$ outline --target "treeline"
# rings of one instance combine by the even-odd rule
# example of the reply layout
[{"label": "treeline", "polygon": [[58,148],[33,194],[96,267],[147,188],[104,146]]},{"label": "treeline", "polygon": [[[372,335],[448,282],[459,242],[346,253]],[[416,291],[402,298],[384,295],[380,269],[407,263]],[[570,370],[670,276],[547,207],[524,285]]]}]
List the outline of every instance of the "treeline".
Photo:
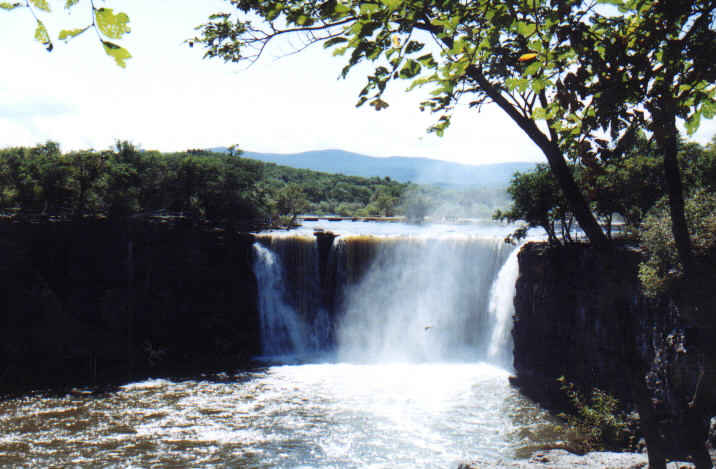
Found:
[{"label": "treeline", "polygon": [[305,212],[311,214],[365,217],[370,216],[402,216],[414,221],[420,221],[427,217],[437,220],[452,220],[460,218],[472,218],[489,219],[495,209],[509,205],[511,199],[504,188],[488,187],[443,187],[400,183],[393,181],[388,177],[382,178],[375,177],[369,178],[324,173],[303,169],[298,169],[265,162],[264,171],[264,179],[273,192],[279,193],[286,184],[299,186],[306,199]]},{"label": "treeline", "polygon": [[256,220],[277,222],[280,215],[293,215],[299,212],[334,213],[345,215],[392,215],[406,185],[385,179],[374,178],[368,179],[338,175],[331,175],[268,164],[240,157],[240,150],[221,154],[196,149],[178,153],[164,153],[142,150],[128,142],[117,142],[111,149],[104,151],[76,151],[63,153],[54,141],[28,148],[18,147],[0,150],[0,209],[13,213],[76,216],[87,215],[126,216],[146,212],[168,211],[207,219],[213,222],[227,224]]},{"label": "treeline", "polygon": [[267,199],[258,186],[262,176],[260,164],[230,155],[204,155],[199,152],[161,153],[154,151],[142,151],[129,142],[117,142],[113,148],[105,151],[78,151],[62,153],[57,142],[48,142],[31,148],[17,147],[0,150],[0,208],[18,213],[76,216],[83,215],[129,216],[133,214],[166,210],[210,219],[223,223],[264,216],[268,213]]},{"label": "treeline", "polygon": [[290,225],[298,214],[335,215],[352,217],[403,216],[418,222],[428,215],[440,220],[462,217],[487,218],[494,209],[506,205],[509,199],[503,189],[451,189],[405,184],[379,177],[365,178],[298,169],[242,158],[240,150],[233,149],[227,153],[216,153],[204,150],[190,150],[178,153],[164,153],[143,150],[128,142],[118,140],[111,149],[102,151],[88,150],[63,153],[57,143],[49,142],[31,147],[15,147],[0,150],[0,211],[18,216],[39,214],[65,217],[88,216],[124,217],[142,213],[168,212],[202,218],[214,223],[231,224]]},{"label": "treeline", "polygon": [[277,195],[277,204],[283,207],[282,196],[287,192],[293,196],[297,195],[303,198],[299,212],[320,215],[357,216],[394,216],[403,213],[401,201],[408,185],[393,181],[389,177],[383,178],[375,177],[369,178],[323,173],[310,170],[293,168],[272,163],[261,163],[263,167],[263,180],[270,192]]}]

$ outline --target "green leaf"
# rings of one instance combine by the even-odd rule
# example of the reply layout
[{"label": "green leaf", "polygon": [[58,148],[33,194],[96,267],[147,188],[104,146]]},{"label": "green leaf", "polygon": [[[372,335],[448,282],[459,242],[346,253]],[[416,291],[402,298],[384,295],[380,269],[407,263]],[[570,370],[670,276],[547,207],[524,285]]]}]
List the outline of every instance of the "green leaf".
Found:
[{"label": "green leaf", "polygon": [[66,42],[75,37],[83,33],[88,30],[91,26],[91,25],[84,28],[79,28],[71,30],[64,30],[60,31],[59,35],[59,39]]},{"label": "green leaf", "polygon": [[712,101],[706,100],[701,103],[701,113],[704,118],[708,119],[712,119],[716,114],[716,104]]},{"label": "green leaf", "polygon": [[51,40],[48,32],[41,20],[37,20],[37,27],[35,33],[35,39],[39,42],[43,44],[48,52],[52,51],[54,47]]},{"label": "green leaf", "polygon": [[510,78],[505,81],[505,84],[510,92],[516,89],[520,92],[525,92],[530,83],[528,79],[524,78]]},{"label": "green leaf", "polygon": [[30,3],[33,5],[37,8],[43,11],[50,12],[51,8],[47,0],[30,0]]},{"label": "green leaf", "polygon": [[65,7],[65,9],[69,9],[71,8],[79,2],[79,0],[66,0]]},{"label": "green leaf", "polygon": [[536,93],[538,93],[545,89],[546,85],[544,80],[540,78],[536,78],[532,80],[531,85],[531,89]]},{"label": "green leaf", "polygon": [[421,70],[421,64],[414,60],[408,60],[405,64],[401,69],[399,73],[400,78],[407,79],[412,78],[419,74]]},{"label": "green leaf", "polygon": [[323,45],[324,48],[328,48],[340,43],[347,42],[347,38],[343,37],[335,37],[325,41]]},{"label": "green leaf", "polygon": [[459,54],[463,52],[465,48],[465,43],[464,39],[460,38],[453,42],[452,48],[449,51],[450,54],[454,54],[455,55]]},{"label": "green leaf", "polygon": [[365,15],[369,15],[369,14],[378,10],[379,9],[379,5],[375,3],[362,3],[360,7],[360,14],[361,16]]},{"label": "green leaf", "polygon": [[701,122],[701,113],[699,109],[690,118],[685,121],[685,125],[686,129],[688,135],[691,136],[697,131],[700,126]]},{"label": "green leaf", "polygon": [[101,32],[108,37],[114,39],[119,39],[126,33],[130,32],[131,30],[128,25],[129,21],[129,17],[124,13],[121,12],[115,15],[112,9],[106,8],[101,8],[94,11],[95,15],[96,23]]},{"label": "green leaf", "polygon": [[18,7],[22,6],[24,6],[19,3],[14,3],[0,2],[0,8],[7,10],[12,10]]},{"label": "green leaf", "polygon": [[351,9],[347,6],[339,2],[338,1],[335,5],[334,9],[334,13],[341,16],[347,13],[351,13]]},{"label": "green leaf", "polygon": [[434,59],[432,54],[427,54],[417,58],[418,62],[419,62],[424,66],[430,68],[434,68],[437,64],[435,60]]},{"label": "green leaf", "polygon": [[125,61],[132,57],[128,50],[122,47],[108,41],[102,41],[105,51],[109,55],[113,58],[118,66],[119,66],[125,69],[126,65]]},{"label": "green leaf", "polygon": [[396,9],[400,4],[403,0],[380,0],[382,4],[392,10]]},{"label": "green leaf", "polygon": [[533,75],[537,72],[539,71],[542,66],[541,62],[538,61],[531,64],[523,71],[522,75],[524,76],[528,76]]},{"label": "green leaf", "polygon": [[536,30],[536,24],[519,21],[518,23],[517,21],[517,29],[518,33],[526,37],[528,37],[533,34]]},{"label": "green leaf", "polygon": [[538,107],[533,110],[532,115],[533,119],[538,120],[542,120],[546,119],[546,112],[544,108]]}]

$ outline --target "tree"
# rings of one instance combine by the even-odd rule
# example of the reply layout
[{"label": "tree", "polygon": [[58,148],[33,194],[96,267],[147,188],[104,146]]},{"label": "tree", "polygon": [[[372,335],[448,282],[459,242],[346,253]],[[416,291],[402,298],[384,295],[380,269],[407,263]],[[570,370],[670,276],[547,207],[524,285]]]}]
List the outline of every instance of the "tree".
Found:
[{"label": "tree", "polygon": [[[574,30],[572,41],[580,55],[580,69],[592,79],[586,84],[572,84],[570,92],[580,92],[592,97],[595,118],[614,135],[644,125],[651,131],[663,157],[664,173],[675,241],[686,275],[696,281],[697,277],[684,211],[684,194],[677,157],[679,142],[679,133],[676,126],[677,118],[685,118],[687,130],[692,134],[698,127],[702,117],[711,118],[716,114],[716,64],[713,59],[716,52],[716,32],[713,27],[716,2],[697,0],[674,2],[641,0],[619,2],[620,15],[599,15],[594,18],[595,27],[588,31]],[[602,144],[601,152],[609,152]]]},{"label": "tree", "polygon": [[536,227],[542,227],[548,235],[548,239],[551,244],[561,244],[556,231],[556,223],[560,224],[563,239],[571,240],[569,232],[571,214],[568,209],[566,201],[549,168],[545,164],[540,164],[533,171],[515,173],[506,191],[511,195],[513,203],[511,208],[507,211],[497,210],[492,218],[509,222],[524,221],[527,225],[519,228],[507,238],[511,241],[524,238],[528,229]]},{"label": "tree", "polygon": [[70,176],[70,182],[74,195],[73,208],[76,214],[81,214],[88,209],[93,212],[95,212],[102,208],[103,202],[99,193],[100,191],[101,177],[106,170],[107,160],[101,153],[93,151],[77,151],[64,155],[69,166]]},{"label": "tree", "polygon": [[[716,313],[710,292],[712,275],[708,263],[699,262],[695,243],[698,233],[689,231],[683,183],[678,157],[679,135],[676,124],[678,118],[684,119],[688,133],[696,132],[702,118],[713,118],[716,112],[716,33],[714,29],[716,2],[707,0],[672,2],[642,0],[620,2],[620,15],[597,17],[595,25],[603,34],[579,37],[583,68],[593,78],[584,91],[594,97],[594,112],[599,119],[609,120],[612,134],[644,124],[652,133],[663,159],[671,233],[685,281],[681,289],[686,290],[680,305],[685,319],[698,327],[696,347],[705,359],[704,380],[692,393],[689,409],[706,409],[716,398],[713,391],[716,386]],[[690,425],[701,429],[691,440],[701,447],[691,448],[697,467],[712,467],[710,456],[701,443],[708,431],[707,424],[694,412],[690,412]]]},{"label": "tree", "polygon": [[291,217],[290,221],[287,224],[287,229],[290,229],[293,225],[298,215],[307,208],[308,204],[301,186],[297,184],[289,184],[280,191],[277,198],[277,207],[280,215],[286,215]]},{"label": "tree", "polygon": [[612,159],[608,165],[604,166],[600,173],[586,183],[586,189],[592,193],[592,199],[598,206],[597,210],[606,213],[615,213],[623,217],[626,231],[634,233],[638,228],[645,214],[665,193],[664,185],[663,162],[653,145],[648,140],[644,134],[640,134],[634,143],[621,157]]}]

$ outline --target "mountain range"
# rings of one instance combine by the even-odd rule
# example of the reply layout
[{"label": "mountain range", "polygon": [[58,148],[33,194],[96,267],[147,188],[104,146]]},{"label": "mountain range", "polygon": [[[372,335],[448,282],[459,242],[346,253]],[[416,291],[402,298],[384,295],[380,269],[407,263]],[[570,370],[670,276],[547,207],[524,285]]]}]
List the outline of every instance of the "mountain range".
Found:
[{"label": "mountain range", "polygon": [[[283,154],[244,152],[241,157],[292,167],[330,173],[339,173],[352,176],[389,178],[404,183],[410,182],[418,184],[487,186],[502,187],[507,186],[513,174],[517,171],[525,171],[534,168],[535,163],[523,162],[513,162],[477,165],[469,165],[418,157],[374,157],[338,150],[320,150],[289,154]],[[210,151],[225,152],[227,148],[212,148]]]}]

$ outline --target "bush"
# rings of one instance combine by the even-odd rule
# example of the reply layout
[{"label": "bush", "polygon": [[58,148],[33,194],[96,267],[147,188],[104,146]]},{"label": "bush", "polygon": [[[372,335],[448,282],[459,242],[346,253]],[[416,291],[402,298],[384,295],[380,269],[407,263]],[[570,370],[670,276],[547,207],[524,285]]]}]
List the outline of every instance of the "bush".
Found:
[{"label": "bush", "polygon": [[569,398],[574,410],[574,414],[568,415],[564,413],[560,415],[577,434],[578,438],[574,443],[574,452],[583,453],[593,451],[623,451],[633,449],[634,445],[634,432],[628,414],[622,410],[618,399],[611,395],[596,388],[592,390],[589,400],[562,376],[558,379],[561,388]]}]

